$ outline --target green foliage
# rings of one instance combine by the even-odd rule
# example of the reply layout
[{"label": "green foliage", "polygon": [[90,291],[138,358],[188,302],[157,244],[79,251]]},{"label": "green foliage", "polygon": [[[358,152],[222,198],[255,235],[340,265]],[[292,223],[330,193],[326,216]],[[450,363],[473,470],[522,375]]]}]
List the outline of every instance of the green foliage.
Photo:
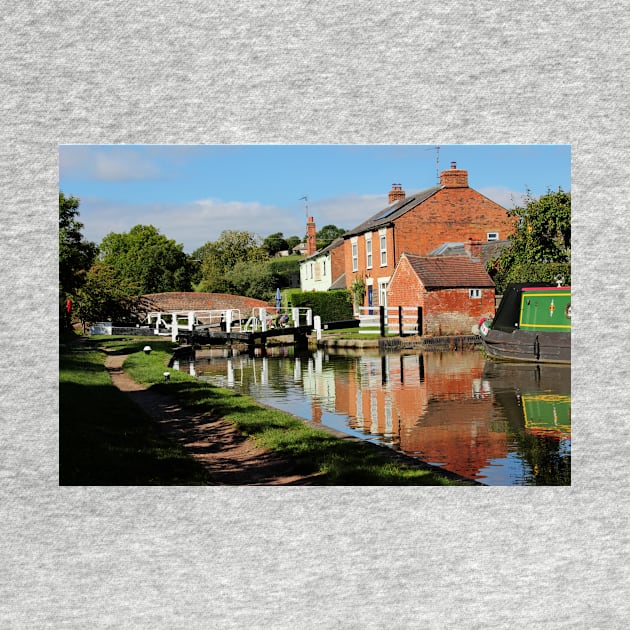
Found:
[{"label": "green foliage", "polygon": [[342,236],[346,231],[345,229],[332,225],[326,225],[316,232],[316,245],[318,250],[326,247],[336,239]]},{"label": "green foliage", "polygon": [[170,440],[142,413],[131,399],[112,385],[110,377],[103,365],[104,355],[97,351],[76,353],[62,352],[60,356],[59,421],[59,481],[61,485],[190,485],[207,484],[210,480],[204,469],[178,445]]},{"label": "green foliage", "polygon": [[300,237],[296,236],[291,236],[286,239],[289,252],[291,252],[302,240]]},{"label": "green foliage", "polygon": [[70,319],[65,310],[65,301],[69,298],[74,298],[77,291],[85,281],[86,274],[97,254],[97,249],[95,244],[84,240],[81,231],[84,225],[78,221],[80,199],[71,196],[67,197],[60,191],[59,196],[59,299],[62,328],[70,328]]},{"label": "green foliage", "polygon": [[357,275],[352,282],[350,287],[350,291],[354,305],[358,307],[363,306],[364,298],[366,291],[365,278],[361,275]]},{"label": "green foliage", "polygon": [[323,322],[340,321],[352,319],[353,315],[352,309],[351,296],[350,292],[346,290],[339,290],[323,292],[303,292],[297,291],[287,291],[287,298],[289,307],[311,308],[314,315],[319,315]]},{"label": "green foliage", "polygon": [[170,383],[163,383],[162,373],[169,356],[161,351],[153,351],[149,357],[136,353],[128,358],[124,366],[133,378],[146,384],[153,384],[156,389],[177,398],[180,404],[201,412],[211,410],[214,416],[219,416],[232,423],[245,435],[256,441],[257,445],[273,451],[295,466],[296,473],[318,475],[319,483],[326,485],[471,485],[465,481],[452,481],[432,470],[423,469],[420,463],[408,464],[397,459],[394,453],[388,449],[378,449],[369,444],[340,438],[324,430],[312,427],[296,417],[278,410],[262,407],[248,396],[200,382],[183,372],[172,372]]},{"label": "green foliage", "polygon": [[277,278],[277,285],[281,288],[290,287],[295,284],[299,284],[300,266],[300,262],[304,258],[299,255],[291,255],[270,259],[267,264],[271,271]]},{"label": "green foliage", "polygon": [[277,232],[270,235],[263,240],[262,246],[270,257],[281,251],[288,250],[288,244],[286,240],[281,232]]},{"label": "green foliage", "polygon": [[489,261],[487,269],[496,283],[498,292],[502,292],[509,282],[524,282],[538,280],[545,280],[550,276],[563,275],[570,283],[570,272],[566,273],[566,269],[570,270],[571,250],[571,195],[559,189],[555,192],[549,191],[538,199],[534,199],[528,191],[525,206],[508,211],[509,215],[517,219],[516,230],[510,239],[511,243],[500,255],[497,259]]},{"label": "green foliage", "polygon": [[563,285],[571,285],[571,267],[570,263],[517,263],[511,267],[507,273],[502,277],[501,290],[510,283],[539,282],[546,282],[554,284],[561,280]]},{"label": "green foliage", "polygon": [[84,286],[77,293],[75,305],[75,312],[82,322],[89,323],[100,321],[126,321],[135,320],[138,313],[144,306],[142,300],[138,295],[139,286],[128,278],[121,278],[112,266],[97,262],[88,272]]},{"label": "green foliage", "polygon": [[100,246],[100,255],[101,261],[112,268],[120,280],[129,286],[133,283],[137,288],[138,294],[155,293],[174,291],[189,291],[191,287],[192,266],[187,256],[183,251],[183,246],[165,237],[153,226],[136,225],[127,233],[110,233],[103,240]]},{"label": "green foliage", "polygon": [[259,264],[267,259],[266,251],[262,248],[259,238],[252,232],[232,230],[224,230],[217,241],[207,243],[196,252],[201,256],[201,273],[202,279],[196,287],[198,291],[217,292],[235,292],[231,287],[231,281],[227,276],[235,267],[238,263]]},{"label": "green foliage", "polygon": [[278,286],[278,276],[274,274],[268,263],[256,264],[252,264],[247,261],[240,261],[233,268],[225,273],[223,277],[229,288],[228,292],[233,294],[246,296],[269,301],[274,300],[276,289]]}]

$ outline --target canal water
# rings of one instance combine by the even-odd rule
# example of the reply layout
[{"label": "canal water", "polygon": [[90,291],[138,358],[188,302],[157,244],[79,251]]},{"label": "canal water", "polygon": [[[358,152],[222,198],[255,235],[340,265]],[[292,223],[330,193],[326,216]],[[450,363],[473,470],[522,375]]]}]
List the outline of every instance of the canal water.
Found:
[{"label": "canal water", "polygon": [[268,348],[267,357],[250,357],[246,354],[228,356],[227,350],[215,349],[200,352],[195,362],[180,367],[213,384],[242,392],[265,404],[357,437],[383,445],[488,485],[570,485],[571,439],[570,366],[499,363],[486,360],[480,351],[456,351],[411,353],[367,351],[351,352],[318,351],[295,353],[292,347]]}]

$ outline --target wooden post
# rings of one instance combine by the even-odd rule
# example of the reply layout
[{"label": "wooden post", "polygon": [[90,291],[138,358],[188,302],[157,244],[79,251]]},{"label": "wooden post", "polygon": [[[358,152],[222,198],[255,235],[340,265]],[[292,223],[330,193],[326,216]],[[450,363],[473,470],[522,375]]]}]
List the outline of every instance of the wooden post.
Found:
[{"label": "wooden post", "polygon": [[417,328],[418,334],[419,336],[423,336],[423,312],[422,307],[419,306],[417,309]]},{"label": "wooden post", "polygon": [[379,306],[380,329],[380,335],[381,337],[385,337],[385,307],[383,306]]},{"label": "wooden post", "polygon": [[404,336],[403,323],[403,310],[402,306],[398,306],[398,310],[399,330],[399,336],[402,337]]}]

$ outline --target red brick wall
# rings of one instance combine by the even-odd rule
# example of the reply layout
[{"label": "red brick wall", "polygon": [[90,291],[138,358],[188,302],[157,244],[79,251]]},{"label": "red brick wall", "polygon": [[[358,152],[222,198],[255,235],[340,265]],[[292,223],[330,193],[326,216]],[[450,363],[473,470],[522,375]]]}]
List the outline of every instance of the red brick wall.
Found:
[{"label": "red brick wall", "polygon": [[[352,271],[351,239],[347,239],[344,243],[346,281],[348,288],[356,276],[361,274],[374,278],[375,295],[378,278],[391,277],[397,261],[403,252],[421,255],[425,255],[446,242],[466,242],[470,238],[486,242],[488,232],[497,232],[500,239],[504,239],[513,233],[514,219],[508,216],[504,208],[469,187],[459,187],[465,180],[457,182],[457,186],[442,189],[425,201],[417,208],[408,212],[395,221],[395,228],[387,228],[387,244],[388,258],[386,267],[380,267],[379,231],[372,232],[373,269],[366,269],[365,234],[357,236],[359,268],[358,274]],[[452,171],[457,175],[460,171]]]},{"label": "red brick wall", "polygon": [[251,313],[252,308],[259,307],[269,307],[269,303],[249,297],[218,293],[184,292],[150,294],[142,296],[150,301],[151,310],[167,312],[175,311],[240,309],[242,315]]},{"label": "red brick wall", "polygon": [[331,265],[331,271],[332,275],[331,277],[333,282],[343,274],[345,270],[345,249],[343,244],[342,244],[331,251],[330,257]]},{"label": "red brick wall", "polygon": [[390,283],[388,291],[388,306],[423,307],[423,333],[428,336],[455,335],[470,335],[473,327],[483,315],[494,315],[495,310],[494,301],[495,292],[494,288],[481,288],[481,298],[469,298],[469,288],[455,288],[427,291],[412,268],[405,256],[401,261]]},{"label": "red brick wall", "polygon": [[398,219],[395,224],[396,251],[398,256],[404,252],[425,255],[446,242],[465,242],[470,238],[486,242],[488,232],[497,232],[500,239],[506,239],[513,231],[513,219],[508,217],[505,209],[471,188],[447,188],[439,191],[423,203],[417,211],[411,211]]}]

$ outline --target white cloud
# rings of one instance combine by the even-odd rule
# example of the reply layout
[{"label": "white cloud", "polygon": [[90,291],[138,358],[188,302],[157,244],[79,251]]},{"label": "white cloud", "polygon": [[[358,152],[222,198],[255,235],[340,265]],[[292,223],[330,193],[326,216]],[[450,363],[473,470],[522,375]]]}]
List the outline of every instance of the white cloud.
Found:
[{"label": "white cloud", "polygon": [[[282,232],[286,237],[296,235],[302,238],[306,231],[306,217],[303,211],[262,204],[257,202],[227,201],[210,198],[197,200],[189,203],[138,204],[114,202],[102,199],[81,197],[80,219],[85,225],[83,233],[86,239],[99,243],[110,232],[122,233],[139,224],[155,226],[166,237],[184,245],[184,251],[190,253],[207,242],[216,240],[224,230],[242,230],[252,232],[263,238],[274,232]],[[309,203],[309,214],[314,217],[318,229],[325,225],[332,224],[345,229],[351,229],[386,205],[386,197],[382,195],[358,195],[324,199]]]},{"label": "white cloud", "polygon": [[495,187],[478,188],[478,192],[507,209],[511,209],[515,207],[524,205],[525,194],[521,192],[516,192],[504,187],[497,186]]},{"label": "white cloud", "polygon": [[60,146],[59,151],[59,163],[60,179],[89,179],[112,182],[118,181],[151,180],[164,176],[161,170],[154,161],[148,159],[138,151],[132,149],[111,153],[106,149],[87,146]]}]

